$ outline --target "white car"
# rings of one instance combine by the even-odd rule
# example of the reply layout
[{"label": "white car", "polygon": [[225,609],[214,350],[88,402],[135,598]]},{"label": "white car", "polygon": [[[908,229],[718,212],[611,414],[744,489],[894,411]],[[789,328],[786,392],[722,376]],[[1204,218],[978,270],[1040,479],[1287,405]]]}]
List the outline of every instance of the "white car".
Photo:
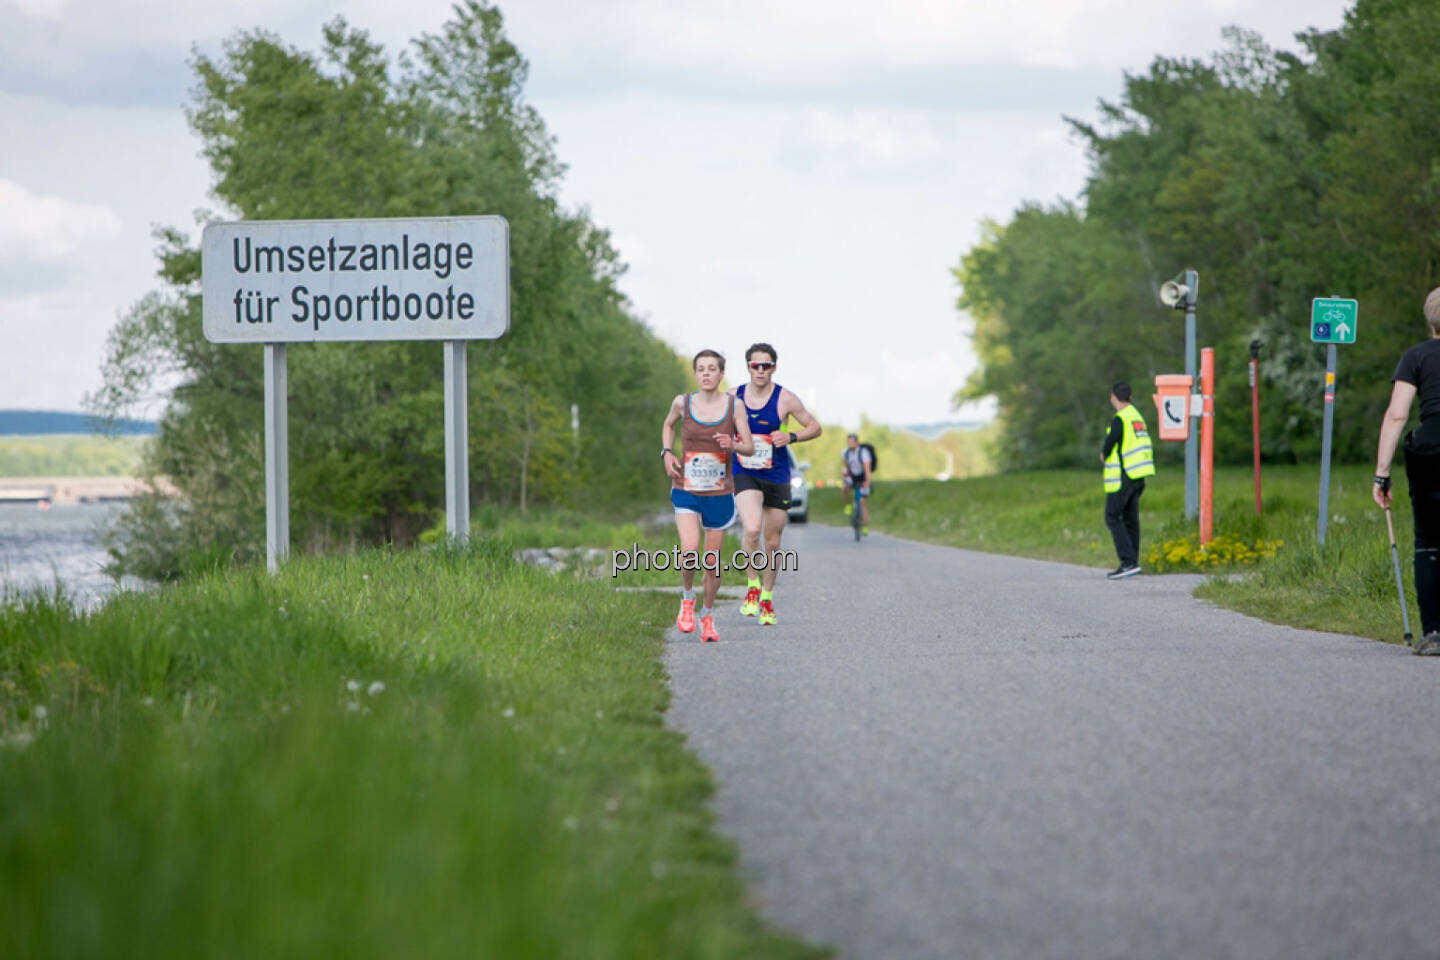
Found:
[{"label": "white car", "polygon": [[789,518],[796,522],[803,523],[808,521],[808,487],[803,473],[810,468],[810,463],[798,461],[790,447],[784,447],[790,458],[791,480],[790,505],[787,512]]}]

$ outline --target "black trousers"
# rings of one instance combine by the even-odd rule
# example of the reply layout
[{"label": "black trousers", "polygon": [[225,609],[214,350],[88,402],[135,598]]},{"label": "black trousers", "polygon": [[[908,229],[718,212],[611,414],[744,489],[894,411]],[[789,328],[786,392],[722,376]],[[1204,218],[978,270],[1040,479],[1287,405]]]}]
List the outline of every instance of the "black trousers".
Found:
[{"label": "black trousers", "polygon": [[1144,478],[1134,479],[1122,474],[1120,490],[1106,494],[1105,507],[1105,522],[1112,536],[1120,566],[1138,565],[1141,532],[1138,505],[1139,499],[1145,488]]},{"label": "black trousers", "polygon": [[1414,528],[1414,577],[1419,606],[1422,635],[1440,630],[1440,453],[1419,453],[1412,449],[1412,434],[1406,437],[1405,469],[1411,497]]}]

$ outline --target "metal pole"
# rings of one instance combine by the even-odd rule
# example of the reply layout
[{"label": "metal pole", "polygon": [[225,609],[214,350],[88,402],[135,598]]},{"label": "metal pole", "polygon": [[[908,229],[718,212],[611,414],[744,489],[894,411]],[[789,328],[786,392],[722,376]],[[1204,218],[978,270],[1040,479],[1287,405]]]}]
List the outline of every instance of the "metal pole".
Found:
[{"label": "metal pole", "polygon": [[578,474],[579,456],[579,407],[578,403],[571,403],[572,458],[572,470]]},{"label": "metal pole", "polygon": [[288,388],[286,346],[282,343],[265,343],[264,351],[265,476],[266,480],[266,553],[267,569],[273,574],[288,556],[289,539],[287,398]]},{"label": "metal pole", "polygon": [[1214,348],[1206,348],[1202,351],[1201,368],[1202,416],[1200,421],[1199,506],[1199,544],[1203,547],[1212,540],[1213,518],[1214,374]]},{"label": "metal pole", "polygon": [[[1185,306],[1185,373],[1191,377],[1192,386],[1198,384],[1196,346],[1196,310],[1198,274],[1195,270],[1185,270],[1185,285],[1188,289]],[[1198,429],[1190,429],[1185,442],[1185,515],[1187,519],[1196,519],[1198,511]],[[1197,416],[1198,412],[1189,410],[1187,401],[1187,414]]]},{"label": "metal pole", "polygon": [[1322,456],[1317,525],[1317,544],[1324,546],[1327,524],[1329,483],[1336,371],[1337,359],[1337,349],[1335,343],[1328,343],[1327,348],[1327,365],[1325,381],[1322,444]]},{"label": "metal pole", "polygon": [[1259,408],[1258,395],[1258,354],[1263,342],[1257,339],[1251,341],[1249,346],[1251,357],[1249,368],[1249,377],[1252,396],[1252,437],[1255,510],[1257,516],[1262,513],[1260,458]]},{"label": "metal pole", "polygon": [[461,544],[468,542],[469,528],[468,440],[466,340],[446,340],[444,344],[444,405],[446,468],[446,514],[448,535]]},{"label": "metal pole", "polygon": [[1407,645],[1412,645],[1413,639],[1409,624],[1404,592],[1401,576],[1390,508],[1386,506],[1385,513],[1392,557],[1392,562],[1402,616],[1402,623],[1404,631],[1404,639]]}]

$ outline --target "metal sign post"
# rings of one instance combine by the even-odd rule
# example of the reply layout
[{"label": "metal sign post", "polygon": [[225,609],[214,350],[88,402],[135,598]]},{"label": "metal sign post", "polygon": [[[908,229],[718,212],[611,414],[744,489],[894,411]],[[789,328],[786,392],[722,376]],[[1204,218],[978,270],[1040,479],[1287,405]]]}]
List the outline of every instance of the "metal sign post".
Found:
[{"label": "metal sign post", "polygon": [[1214,423],[1214,348],[1203,348],[1201,362],[1201,379],[1202,413],[1200,423],[1198,542],[1203,547],[1211,541],[1213,525],[1213,475]]},{"label": "metal sign post", "polygon": [[[1185,310],[1185,374],[1193,388],[1198,385],[1196,355],[1196,305],[1198,297],[1198,272],[1187,268],[1181,275],[1160,285],[1157,296],[1164,307]],[[1196,428],[1185,433],[1185,497],[1184,510],[1186,519],[1194,519],[1198,511],[1198,454],[1197,442],[1200,431],[1198,422]],[[1192,393],[1187,404],[1190,417],[1198,420],[1202,415],[1203,404],[1200,395]]]},{"label": "metal sign post", "polygon": [[462,544],[469,540],[468,423],[467,349],[465,340],[446,340],[444,346],[444,408],[446,464],[446,502],[447,534]]},{"label": "metal sign post", "polygon": [[266,546],[267,568],[272,574],[288,556],[289,548],[288,451],[288,422],[287,411],[288,389],[286,344],[268,343],[264,347],[264,388],[266,523]]},{"label": "metal sign post", "polygon": [[1336,343],[1355,343],[1358,323],[1358,304],[1356,300],[1330,297],[1312,299],[1311,341],[1327,343],[1327,361],[1325,374],[1320,486],[1317,522],[1317,545],[1324,546],[1328,514],[1330,468],[1337,361]]},{"label": "metal sign post", "polygon": [[[1186,291],[1185,298],[1185,374],[1191,377],[1192,384],[1198,384],[1196,344],[1196,307],[1198,291],[1198,275],[1196,271],[1187,269],[1184,273]],[[1198,467],[1199,459],[1199,429],[1190,431],[1185,442],[1185,515],[1187,519],[1197,519],[1199,499]],[[1192,404],[1191,416],[1199,418],[1203,412],[1199,404]]]},{"label": "metal sign post", "polygon": [[1252,440],[1255,510],[1257,516],[1262,513],[1261,485],[1260,440],[1258,386],[1258,356],[1263,344],[1261,340],[1255,339],[1250,342],[1249,383],[1251,389],[1252,409]]},{"label": "metal sign post", "polygon": [[286,344],[293,342],[435,340],[444,342],[446,531],[459,542],[469,538],[469,508],[466,340],[502,337],[510,328],[508,222],[497,216],[353,220],[256,221],[210,224],[202,237],[202,310],[205,337],[215,343],[263,343],[265,350],[266,566],[274,572],[289,553],[287,386]]},{"label": "metal sign post", "polygon": [[1335,343],[1328,343],[1327,348],[1327,362],[1325,375],[1320,484],[1317,523],[1317,544],[1324,545],[1327,527],[1331,449],[1333,422],[1337,349]]}]

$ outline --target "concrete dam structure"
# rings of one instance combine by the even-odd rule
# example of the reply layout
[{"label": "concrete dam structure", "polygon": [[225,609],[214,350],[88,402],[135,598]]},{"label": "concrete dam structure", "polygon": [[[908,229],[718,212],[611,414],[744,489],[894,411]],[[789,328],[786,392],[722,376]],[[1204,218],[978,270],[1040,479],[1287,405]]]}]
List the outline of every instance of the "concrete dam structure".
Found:
[{"label": "concrete dam structure", "polygon": [[[57,504],[127,500],[151,489],[150,485],[140,478],[124,476],[103,476],[99,477],[36,477],[0,478],[0,502],[45,502]],[[172,494],[177,491],[163,479],[157,485],[161,493]]]}]

